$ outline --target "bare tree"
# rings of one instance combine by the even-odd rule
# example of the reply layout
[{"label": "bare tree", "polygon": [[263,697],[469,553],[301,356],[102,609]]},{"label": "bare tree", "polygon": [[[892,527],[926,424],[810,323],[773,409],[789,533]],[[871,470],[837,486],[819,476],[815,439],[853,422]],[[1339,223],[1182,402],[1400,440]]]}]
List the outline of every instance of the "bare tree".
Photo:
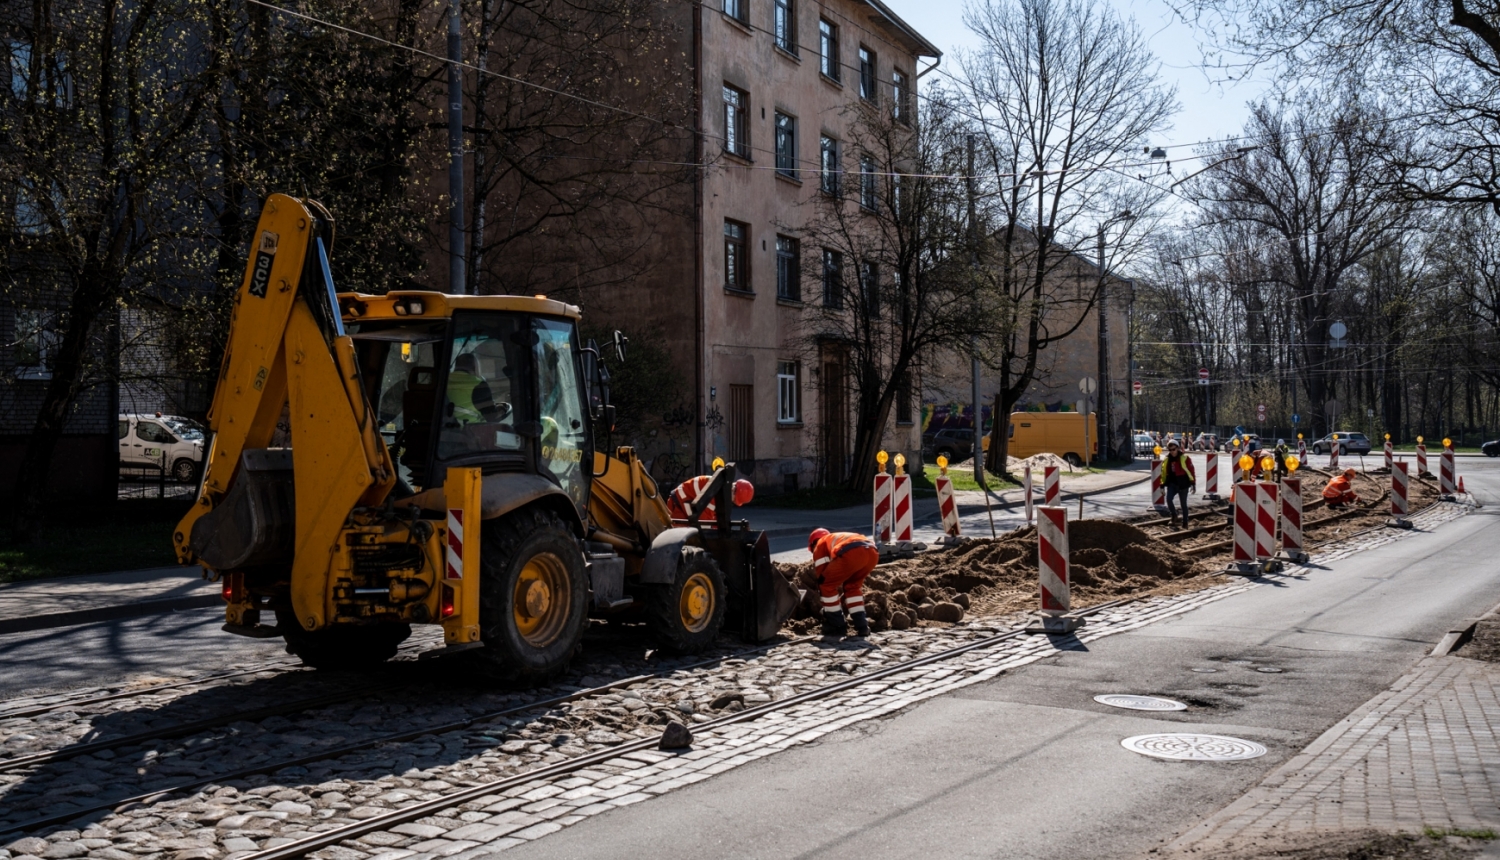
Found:
[{"label": "bare tree", "polygon": [[[1081,291],[1061,272],[1077,264],[1074,254],[1090,254],[1099,231],[1110,225],[1118,232],[1105,265],[1118,265],[1134,247],[1133,237],[1143,234],[1160,191],[1110,167],[1165,127],[1176,106],[1174,90],[1159,83],[1156,63],[1138,29],[1097,0],[976,0],[965,9],[965,21],[979,38],[980,47],[960,56],[962,98],[979,140],[984,207],[980,219],[986,238],[981,274],[1002,315],[985,342],[985,362],[998,373],[997,414],[988,459],[993,472],[1005,467],[1008,441],[1004,419],[1036,378],[1042,353],[1077,331],[1096,302],[1102,278]],[[1136,219],[1120,218],[1128,210]]]},{"label": "bare tree", "polygon": [[934,351],[964,344],[993,327],[993,304],[985,301],[969,268],[964,225],[965,189],[962,120],[940,93],[925,100],[913,126],[885,105],[858,104],[850,107],[849,150],[842,169],[820,171],[820,188],[804,225],[782,225],[801,236],[806,279],[821,285],[821,297],[812,297],[803,322],[803,343],[809,354],[836,352],[850,370],[847,386],[852,390],[855,416],[853,468],[847,476],[848,488],[869,488],[876,468],[875,457],[898,396],[911,391],[919,361]]},{"label": "bare tree", "polygon": [[1290,79],[1321,78],[1325,83],[1369,89],[1403,108],[1404,114],[1380,117],[1383,124],[1399,126],[1405,136],[1426,145],[1393,153],[1403,191],[1436,202],[1486,204],[1500,212],[1500,106],[1494,95],[1500,83],[1500,6],[1493,0],[1453,0],[1439,4],[1407,0],[1374,0],[1352,3],[1341,0],[1181,0],[1179,14],[1199,24],[1219,46],[1210,60],[1231,78],[1265,65],[1276,67]]}]

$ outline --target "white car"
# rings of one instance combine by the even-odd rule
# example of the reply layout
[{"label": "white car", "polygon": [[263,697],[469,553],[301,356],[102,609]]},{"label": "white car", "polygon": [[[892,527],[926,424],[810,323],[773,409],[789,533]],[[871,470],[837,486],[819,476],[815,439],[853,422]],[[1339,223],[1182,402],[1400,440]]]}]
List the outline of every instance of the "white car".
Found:
[{"label": "white car", "polygon": [[118,419],[119,459],[121,468],[150,468],[165,469],[169,477],[176,481],[191,482],[196,479],[203,455],[204,434],[199,425],[189,419],[158,414],[121,414]]}]

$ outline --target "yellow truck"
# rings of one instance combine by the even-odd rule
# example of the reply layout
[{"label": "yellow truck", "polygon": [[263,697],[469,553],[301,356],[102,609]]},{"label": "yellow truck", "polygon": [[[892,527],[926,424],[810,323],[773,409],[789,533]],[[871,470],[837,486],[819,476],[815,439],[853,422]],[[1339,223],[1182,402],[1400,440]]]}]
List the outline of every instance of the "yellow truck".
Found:
[{"label": "yellow truck", "polygon": [[1010,415],[1008,456],[1024,459],[1038,454],[1047,453],[1058,455],[1075,466],[1085,463],[1085,452],[1090,462],[1098,457],[1097,423],[1096,414],[1091,412],[1086,416],[1076,412],[1017,412]]},{"label": "yellow truck", "polygon": [[[798,594],[771,566],[766,536],[731,518],[734,464],[723,464],[694,502],[686,522],[672,522],[662,493],[629,447],[609,450],[609,376],[596,344],[579,342],[579,308],[540,296],[462,296],[412,290],[373,295],[337,292],[330,272],[335,222],[318,203],[277,194],[264,204],[239,292],[209,418],[210,448],[198,498],[173,534],[177,557],[223,582],[227,633],[280,638],[308,665],[352,668],[389,659],[416,623],[442,626],[445,655],[460,655],[482,675],[499,680],[539,681],[562,670],[578,649],[589,616],[631,613],[645,621],[664,647],[686,652],[704,649],[726,628],[754,641],[771,637],[796,605]],[[616,331],[613,351],[623,362],[626,340]],[[711,501],[716,503],[717,522],[699,520]]]}]

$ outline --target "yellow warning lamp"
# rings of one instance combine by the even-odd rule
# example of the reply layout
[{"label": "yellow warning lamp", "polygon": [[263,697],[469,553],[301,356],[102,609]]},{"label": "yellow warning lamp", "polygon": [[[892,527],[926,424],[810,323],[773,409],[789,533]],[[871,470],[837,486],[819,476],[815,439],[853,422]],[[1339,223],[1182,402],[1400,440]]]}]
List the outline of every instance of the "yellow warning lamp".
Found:
[{"label": "yellow warning lamp", "polygon": [[1294,455],[1289,455],[1284,460],[1285,465],[1289,474],[1294,473],[1300,466],[1300,459]]},{"label": "yellow warning lamp", "polygon": [[1335,441],[1339,440],[1339,434],[1335,433],[1336,434],[1332,434],[1331,439]]},{"label": "yellow warning lamp", "polygon": [[1392,436],[1388,433],[1387,432],[1384,436],[1385,441],[1390,441],[1391,437]]},{"label": "yellow warning lamp", "polygon": [[894,458],[895,474],[898,476],[905,475],[904,466],[907,461],[903,453],[897,453]]},{"label": "yellow warning lamp", "polygon": [[1425,440],[1423,436],[1420,435],[1416,437],[1416,440],[1418,444],[1423,444]]},{"label": "yellow warning lamp", "polygon": [[1160,457],[1162,454],[1163,450],[1159,444],[1153,448],[1153,452],[1155,456]]},{"label": "yellow warning lamp", "polygon": [[1299,432],[1297,435],[1298,440],[1303,440],[1304,437],[1302,433]]},{"label": "yellow warning lamp", "polygon": [[877,453],[876,458],[879,467],[880,473],[884,474],[886,471],[886,465],[889,459],[889,456],[886,451],[882,450]]},{"label": "yellow warning lamp", "polygon": [[936,460],[936,463],[940,470],[941,474],[946,475],[949,462],[947,456],[939,455]]},{"label": "yellow warning lamp", "polygon": [[1260,465],[1263,472],[1270,472],[1274,466],[1274,462],[1272,458],[1268,456],[1261,458]]},{"label": "yellow warning lamp", "polygon": [[1452,443],[1450,438],[1445,437],[1442,441],[1444,448],[1451,448]]},{"label": "yellow warning lamp", "polygon": [[722,457],[715,457],[711,464],[712,470],[717,471],[725,466],[725,462]]},{"label": "yellow warning lamp", "polygon": [[1254,462],[1252,458],[1247,454],[1241,456],[1238,462],[1242,472],[1248,473],[1253,468]]}]

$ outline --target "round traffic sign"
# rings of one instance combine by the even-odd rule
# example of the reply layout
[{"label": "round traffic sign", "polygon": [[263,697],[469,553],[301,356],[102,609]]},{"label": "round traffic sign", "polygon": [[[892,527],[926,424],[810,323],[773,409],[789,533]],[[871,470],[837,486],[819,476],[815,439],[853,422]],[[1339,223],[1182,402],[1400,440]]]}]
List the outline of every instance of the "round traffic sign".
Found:
[{"label": "round traffic sign", "polygon": [[1142,392],[1143,388],[1143,384],[1139,381],[1135,381],[1133,384],[1133,391],[1138,394]]},{"label": "round traffic sign", "polygon": [[1097,387],[1097,382],[1093,377],[1085,376],[1079,380],[1079,388],[1082,393],[1087,394],[1093,394]]},{"label": "round traffic sign", "polygon": [[1200,379],[1208,379],[1210,375],[1208,368],[1199,368],[1198,375]]},{"label": "round traffic sign", "polygon": [[1347,327],[1343,322],[1335,321],[1329,327],[1328,332],[1331,337],[1336,340],[1343,339],[1346,335],[1348,331]]}]

